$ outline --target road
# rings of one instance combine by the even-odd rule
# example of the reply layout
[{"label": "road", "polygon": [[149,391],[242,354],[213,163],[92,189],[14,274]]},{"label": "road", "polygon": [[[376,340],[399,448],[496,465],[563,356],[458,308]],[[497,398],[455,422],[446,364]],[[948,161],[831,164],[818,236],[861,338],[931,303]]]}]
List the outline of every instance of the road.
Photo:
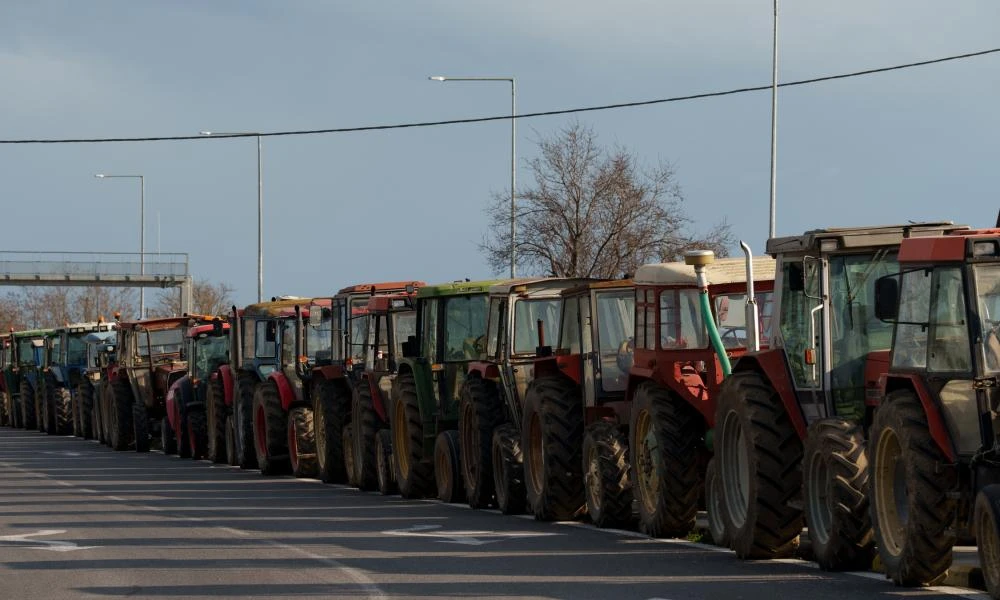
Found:
[{"label": "road", "polygon": [[255,472],[150,453],[113,452],[92,441],[0,428],[0,599],[108,598],[362,598],[703,599],[823,599],[911,598],[929,599],[986,598],[985,594],[957,588],[901,589],[874,574],[829,574],[801,561],[742,562],[727,551],[692,543],[649,539],[636,533],[599,530],[584,524],[551,524],[431,501],[410,501],[287,477],[265,478]]}]

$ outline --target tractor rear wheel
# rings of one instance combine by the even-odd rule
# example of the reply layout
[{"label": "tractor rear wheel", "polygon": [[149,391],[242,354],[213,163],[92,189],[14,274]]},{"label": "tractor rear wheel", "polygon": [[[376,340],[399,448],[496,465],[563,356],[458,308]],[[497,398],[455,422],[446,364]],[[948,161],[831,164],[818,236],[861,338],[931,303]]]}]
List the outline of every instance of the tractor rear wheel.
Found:
[{"label": "tractor rear wheel", "polygon": [[730,537],[726,525],[726,520],[723,513],[725,506],[721,493],[718,470],[717,459],[713,458],[708,461],[705,476],[705,497],[707,513],[708,529],[714,545],[725,548],[730,546]]},{"label": "tractor rear wheel", "polygon": [[393,453],[397,483],[402,497],[409,499],[426,497],[435,489],[432,457],[424,457],[424,433],[416,387],[412,373],[407,372],[399,374],[397,380],[399,393],[394,406],[391,428],[393,435]]},{"label": "tractor rear wheel", "polygon": [[984,487],[978,494],[975,502],[974,517],[974,526],[977,537],[978,553],[987,590],[993,599],[1000,599],[1000,484],[992,484]]},{"label": "tractor rear wheel", "polygon": [[376,454],[378,485],[379,492],[383,495],[392,495],[398,492],[394,475],[392,452],[392,434],[390,429],[380,429],[376,436]]},{"label": "tractor rear wheel", "polygon": [[144,453],[150,451],[150,438],[148,417],[146,405],[140,398],[132,403],[132,420],[134,435],[135,448],[136,452]]},{"label": "tractor rear wheel", "polygon": [[288,436],[289,458],[293,475],[298,478],[310,478],[315,477],[317,473],[315,440],[313,425],[313,411],[307,407],[298,407],[291,410],[288,417]]},{"label": "tractor rear wheel", "polygon": [[804,471],[805,519],[815,561],[825,570],[870,570],[875,553],[874,540],[867,494],[869,476],[868,461],[865,451],[864,432],[860,424],[838,418],[830,418],[817,421],[810,426],[804,450]]},{"label": "tractor rear wheel", "polygon": [[225,393],[223,381],[221,375],[217,373],[214,377],[210,378],[205,389],[206,396],[205,400],[207,439],[207,459],[214,463],[223,463],[227,461],[226,450],[226,423],[228,410],[225,404]]},{"label": "tractor rear wheel", "polygon": [[234,433],[236,464],[242,469],[254,469],[258,467],[255,448],[254,431],[254,392],[257,382],[254,375],[250,373],[241,372],[238,378],[234,401]]},{"label": "tractor rear wheel", "polygon": [[495,495],[497,506],[504,515],[515,515],[524,513],[526,509],[526,495],[524,479],[523,456],[521,449],[521,437],[515,427],[507,422],[496,427],[493,432],[491,444],[492,461]]},{"label": "tractor rear wheel", "polygon": [[167,416],[164,416],[161,421],[160,433],[161,435],[161,449],[165,455],[172,455],[177,454],[178,448],[177,438],[173,429]]},{"label": "tractor rear wheel", "polygon": [[870,453],[872,457],[870,488],[871,513],[879,554],[887,575],[898,585],[908,586],[933,585],[943,580],[952,562],[952,551],[956,538],[953,528],[956,501],[948,494],[956,485],[956,469],[947,467],[949,461],[931,437],[928,420],[920,402],[912,391],[903,389],[891,392],[877,410],[871,431]]},{"label": "tractor rear wheel", "polygon": [[19,399],[20,408],[21,424],[24,429],[35,429],[37,421],[36,422],[37,415],[35,409],[34,390],[27,378],[22,378],[20,385]]},{"label": "tractor rear wheel", "polygon": [[277,387],[271,380],[258,386],[254,394],[253,427],[257,463],[262,475],[279,475],[289,471],[287,440],[287,417],[282,409]]},{"label": "tractor rear wheel", "polygon": [[626,438],[617,425],[607,421],[597,421],[586,428],[583,444],[583,469],[587,511],[594,525],[601,528],[618,527],[628,524],[631,520],[633,495],[629,475],[628,448]]},{"label": "tractor rear wheel", "polygon": [[528,505],[536,519],[546,521],[575,519],[586,509],[582,468],[583,414],[579,387],[570,380],[562,377],[541,377],[532,382],[525,396],[521,444]]},{"label": "tractor rear wheel", "polygon": [[92,439],[96,438],[95,430],[94,409],[94,388],[92,383],[88,380],[84,379],[78,386],[77,391],[77,402],[79,409],[79,431],[78,435],[84,439]]},{"label": "tractor rear wheel", "polygon": [[701,488],[699,462],[705,429],[704,421],[698,412],[686,402],[674,396],[670,391],[650,380],[640,385],[634,398],[631,413],[631,469],[634,485],[633,492],[638,502],[640,530],[653,537],[685,537],[694,529]]},{"label": "tractor rear wheel", "polygon": [[7,395],[10,401],[10,425],[14,428],[21,428],[22,426],[19,411],[19,400],[11,393],[9,391]]},{"label": "tractor rear wheel", "polygon": [[236,442],[236,433],[235,416],[231,413],[226,416],[225,423],[225,429],[226,441],[225,452],[226,464],[233,466],[240,466],[237,459]]},{"label": "tractor rear wheel", "polygon": [[354,456],[353,429],[351,425],[347,424],[342,429],[341,439],[342,443],[344,468],[347,476],[347,485],[351,487],[357,487],[357,473],[356,462]]},{"label": "tractor rear wheel", "polygon": [[313,387],[314,408],[314,426],[319,478],[325,483],[344,483],[347,479],[345,468],[343,440],[343,431],[346,409],[346,395],[341,392],[335,382],[322,378]]},{"label": "tractor rear wheel", "polygon": [[75,437],[82,437],[81,416],[79,393],[73,394],[71,391],[70,398],[70,425],[71,435]]},{"label": "tractor rear wheel", "polygon": [[132,406],[133,400],[131,388],[127,380],[120,378],[110,384],[109,397],[110,408],[109,415],[111,447],[115,450],[122,451],[127,449],[132,440],[133,429],[132,424]]},{"label": "tractor rear wheel", "polygon": [[35,408],[36,420],[36,429],[40,432],[44,433],[48,431],[49,421],[49,413],[46,402],[44,381],[39,378],[34,387],[34,393],[33,400]]},{"label": "tractor rear wheel", "polygon": [[51,435],[68,435],[72,433],[73,426],[72,396],[69,388],[57,385],[53,385],[50,408],[52,408],[51,423],[52,427],[49,432]]},{"label": "tractor rear wheel", "polygon": [[465,501],[464,494],[465,490],[462,481],[462,463],[459,445],[459,435],[457,430],[447,430],[439,433],[435,441],[434,456],[434,470],[437,487],[437,495],[440,500],[447,503],[456,503]]},{"label": "tractor rear wheel", "polygon": [[716,412],[715,453],[725,508],[722,512],[731,538],[731,545],[738,557],[745,559],[765,559],[789,557],[796,551],[803,526],[803,514],[800,507],[802,484],[801,462],[803,450],[801,441],[777,392],[769,382],[756,372],[738,372],[725,379],[721,387]]},{"label": "tractor rear wheel", "polygon": [[368,378],[363,378],[354,389],[351,417],[351,423],[353,430],[354,455],[358,472],[358,486],[360,490],[369,491],[377,489],[377,466],[375,448],[375,437],[381,425],[381,420],[375,410]]},{"label": "tractor rear wheel", "polygon": [[11,425],[11,413],[9,409],[9,396],[6,392],[0,391],[0,425],[5,426]]},{"label": "tractor rear wheel", "polygon": [[187,412],[186,427],[188,447],[188,456],[195,460],[200,460],[206,457],[207,453],[208,437],[207,417],[203,409],[197,408]]},{"label": "tractor rear wheel", "polygon": [[466,497],[471,508],[477,509],[489,507],[494,502],[494,488],[491,444],[493,431],[502,419],[501,407],[495,385],[478,377],[471,377],[464,383],[460,397],[459,428],[462,474]]}]

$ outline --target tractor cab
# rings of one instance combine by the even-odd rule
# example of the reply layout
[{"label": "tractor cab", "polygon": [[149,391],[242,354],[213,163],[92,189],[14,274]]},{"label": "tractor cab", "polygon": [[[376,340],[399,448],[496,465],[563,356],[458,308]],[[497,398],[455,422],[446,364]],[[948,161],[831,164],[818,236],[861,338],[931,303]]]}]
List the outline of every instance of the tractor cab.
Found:
[{"label": "tractor cab", "polygon": [[37,396],[41,383],[41,370],[45,357],[45,338],[53,333],[51,329],[37,329],[10,333],[12,354],[9,366],[10,379],[8,383],[18,396],[15,406],[16,415],[21,426],[28,429],[35,429],[40,423],[39,419],[40,409]]},{"label": "tractor cab", "polygon": [[207,323],[198,323],[188,328],[185,334],[184,344],[185,348],[183,354],[188,364],[188,375],[191,379],[193,384],[197,385],[201,382],[207,380],[210,374],[229,361],[229,323],[217,318]]}]

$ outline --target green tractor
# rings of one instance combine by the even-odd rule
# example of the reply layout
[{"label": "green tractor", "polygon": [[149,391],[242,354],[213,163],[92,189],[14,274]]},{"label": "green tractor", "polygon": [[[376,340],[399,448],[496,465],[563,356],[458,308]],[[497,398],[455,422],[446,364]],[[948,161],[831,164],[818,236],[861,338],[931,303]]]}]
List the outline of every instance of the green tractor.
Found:
[{"label": "green tractor", "polygon": [[8,377],[7,379],[8,367],[12,363],[13,351],[9,336],[4,336],[0,341],[0,381],[0,425],[7,426],[15,426],[13,420],[14,416],[13,401],[14,396],[8,384]]},{"label": "green tractor", "polygon": [[10,360],[5,369],[4,375],[6,388],[18,396],[12,402],[15,426],[27,429],[33,429],[38,426],[38,414],[36,394],[40,381],[39,375],[44,356],[45,337],[53,332],[50,328],[9,333],[11,351]]},{"label": "green tractor", "polygon": [[447,501],[455,501],[461,489],[458,461],[457,436],[459,404],[471,363],[479,359],[484,349],[489,289],[496,281],[461,281],[422,287],[416,297],[417,324],[416,335],[404,342],[397,376],[391,386],[389,413],[393,462],[397,485],[402,496],[406,498],[427,497],[435,492],[436,446],[448,450],[447,470],[438,473],[437,494]]}]

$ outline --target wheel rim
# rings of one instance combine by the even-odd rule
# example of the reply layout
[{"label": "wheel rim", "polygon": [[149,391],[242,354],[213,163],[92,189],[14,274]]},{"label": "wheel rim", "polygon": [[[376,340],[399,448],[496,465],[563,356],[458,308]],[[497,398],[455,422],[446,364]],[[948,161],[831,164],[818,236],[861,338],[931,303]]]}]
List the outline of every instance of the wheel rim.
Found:
[{"label": "wheel rim", "polygon": [[980,556],[980,561],[983,566],[983,574],[987,582],[987,589],[991,591],[1000,589],[1000,538],[998,538],[998,526],[988,505],[989,497],[984,497],[985,502],[976,524],[977,543]]},{"label": "wheel rim", "polygon": [[658,494],[659,482],[657,475],[659,471],[659,458],[658,445],[652,425],[652,418],[649,412],[641,409],[636,422],[636,438],[638,445],[636,456],[637,460],[637,481],[640,493],[639,497],[644,509],[648,513],[655,512],[656,499]]},{"label": "wheel rim", "polygon": [[395,408],[395,421],[396,425],[393,429],[393,445],[396,450],[395,455],[400,474],[400,479],[407,479],[410,469],[408,452],[406,451],[407,445],[405,405],[403,401],[397,401]]},{"label": "wheel rim", "polygon": [[598,452],[596,446],[592,445],[588,449],[586,458],[587,464],[586,478],[585,485],[589,499],[589,503],[588,509],[595,518],[601,513],[602,507],[601,489],[602,487]]},{"label": "wheel rim", "polygon": [[830,472],[828,463],[825,456],[818,453],[811,455],[808,467],[809,476],[806,484],[807,497],[807,507],[809,518],[809,530],[813,537],[823,545],[829,542],[833,516],[831,506]]},{"label": "wheel rim", "polygon": [[893,429],[887,428],[881,432],[877,442],[874,471],[876,516],[883,543],[883,548],[893,556],[898,556],[902,551],[904,544],[904,532],[908,515],[905,473],[905,465],[902,460],[900,440]]},{"label": "wheel rim", "polygon": [[255,412],[255,437],[258,450],[262,456],[267,456],[266,429],[266,418],[265,411],[263,406],[259,406]]},{"label": "wheel rim", "polygon": [[736,527],[742,527],[747,517],[749,510],[750,465],[748,453],[744,451],[745,437],[741,421],[738,414],[734,412],[729,412],[724,423],[722,444],[723,452],[721,465],[724,478],[722,487],[723,497],[727,511]]},{"label": "wheel rim", "polygon": [[540,420],[537,411],[530,415],[528,435],[529,433],[529,458],[528,462],[532,487],[536,494],[541,495],[541,491],[543,486],[544,452]]},{"label": "wheel rim", "polygon": [[460,422],[462,426],[460,433],[462,446],[466,451],[465,453],[467,457],[463,465],[463,469],[466,481],[471,482],[476,482],[479,469],[477,457],[479,456],[478,451],[480,447],[480,440],[478,424],[476,421],[476,412],[471,403],[464,403],[462,410],[462,417]]}]

